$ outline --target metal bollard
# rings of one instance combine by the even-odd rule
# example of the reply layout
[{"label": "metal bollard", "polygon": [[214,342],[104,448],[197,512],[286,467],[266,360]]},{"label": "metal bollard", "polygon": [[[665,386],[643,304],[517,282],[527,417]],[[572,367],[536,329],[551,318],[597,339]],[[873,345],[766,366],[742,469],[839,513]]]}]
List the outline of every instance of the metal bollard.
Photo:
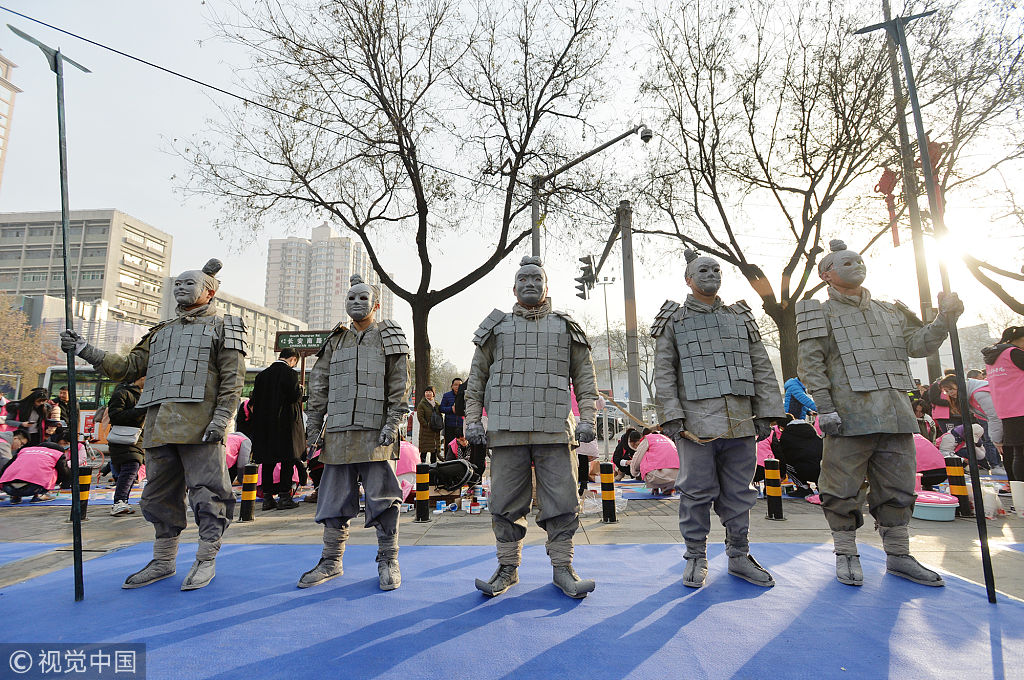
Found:
[{"label": "metal bollard", "polygon": [[239,521],[244,522],[254,521],[254,509],[256,498],[256,491],[258,480],[258,465],[254,464],[249,464],[245,466],[243,474],[242,497],[240,508]]},{"label": "metal bollard", "polygon": [[[72,503],[76,502],[79,504],[81,520],[86,522],[87,518],[87,511],[91,485],[93,469],[87,466],[79,467],[79,499],[72,499]],[[69,521],[73,521],[69,515]]]},{"label": "metal bollard", "polygon": [[429,493],[429,479],[430,465],[425,463],[416,464],[416,496],[415,501],[416,511],[416,517],[415,522],[421,523],[426,522],[430,522]]},{"label": "metal bollard", "polygon": [[955,496],[960,503],[956,511],[956,516],[965,517],[973,517],[974,513],[971,509],[970,501],[967,490],[963,463],[963,459],[956,455],[945,457],[946,469],[949,487],[949,494]]},{"label": "metal bollard", "polygon": [[617,523],[615,502],[614,479],[614,467],[612,463],[608,462],[601,462],[600,467],[602,510],[603,514],[602,523]]},{"label": "metal bollard", "polygon": [[765,492],[767,504],[767,511],[766,518],[770,520],[782,521],[785,520],[783,509],[780,467],[780,461],[774,458],[769,458],[764,461],[765,475]]}]

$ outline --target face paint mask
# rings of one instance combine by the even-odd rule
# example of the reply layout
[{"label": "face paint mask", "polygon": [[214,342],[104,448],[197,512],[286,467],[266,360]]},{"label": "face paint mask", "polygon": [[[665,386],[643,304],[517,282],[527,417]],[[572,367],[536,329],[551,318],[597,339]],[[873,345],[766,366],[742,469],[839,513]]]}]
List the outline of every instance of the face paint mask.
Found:
[{"label": "face paint mask", "polygon": [[516,275],[514,290],[518,302],[524,307],[535,307],[541,304],[546,296],[546,274],[542,268],[533,264],[529,264],[520,268]]},{"label": "face paint mask", "polygon": [[372,288],[368,284],[360,283],[351,287],[348,293],[346,301],[346,312],[354,321],[361,321],[365,319],[370,315],[374,308],[375,296]]},{"label": "face paint mask", "polygon": [[205,290],[200,276],[195,272],[186,272],[175,279],[173,286],[173,294],[176,302],[179,306],[188,307],[196,304]]}]

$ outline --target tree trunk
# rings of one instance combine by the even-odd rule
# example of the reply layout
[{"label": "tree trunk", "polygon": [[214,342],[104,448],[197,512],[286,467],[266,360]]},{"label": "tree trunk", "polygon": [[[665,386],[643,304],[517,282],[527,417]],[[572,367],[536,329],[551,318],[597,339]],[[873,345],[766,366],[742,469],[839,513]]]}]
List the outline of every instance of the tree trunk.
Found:
[{"label": "tree trunk", "polygon": [[797,376],[797,344],[795,304],[791,303],[784,306],[780,305],[768,312],[769,315],[775,323],[779,331],[779,342],[782,370],[782,375],[778,376],[780,383],[784,383],[787,379]]},{"label": "tree trunk", "polygon": [[425,300],[416,296],[411,303],[413,322],[413,340],[415,373],[414,380],[416,401],[423,397],[423,391],[430,381],[430,344],[428,334],[428,320],[431,307]]}]

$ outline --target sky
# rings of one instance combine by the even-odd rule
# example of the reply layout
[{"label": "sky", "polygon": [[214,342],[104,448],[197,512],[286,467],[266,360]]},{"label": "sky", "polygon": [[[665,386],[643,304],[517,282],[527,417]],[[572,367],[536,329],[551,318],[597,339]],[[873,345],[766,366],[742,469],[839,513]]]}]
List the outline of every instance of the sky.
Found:
[{"label": "sky", "polygon": [[[173,271],[195,268],[214,255],[225,263],[220,276],[225,291],[262,304],[268,239],[290,235],[306,235],[320,220],[307,223],[304,232],[283,225],[248,243],[221,240],[210,226],[220,211],[208,201],[184,197],[180,188],[187,164],[171,150],[176,143],[202,136],[229,100],[220,95],[2,11],[0,17],[93,70],[89,75],[69,69],[66,74],[70,201],[72,209],[117,208],[174,236]],[[149,0],[0,0],[1,5],[227,89],[237,90],[234,71],[246,58],[217,40],[208,22],[210,8],[223,4],[216,1],[178,0],[172,3]],[[60,210],[54,80],[39,49],[0,29],[0,51],[17,64],[12,81],[24,91],[17,96],[0,196],[0,211]],[[512,278],[519,258],[528,252],[528,243],[472,288],[434,309],[430,324],[431,343],[460,369],[468,369],[472,353],[471,334],[493,307],[510,308]],[[682,256],[673,242],[639,240],[634,246],[641,252],[636,272],[637,310],[641,322],[651,321],[666,298],[685,298]],[[552,303],[603,330],[604,308],[601,288],[587,301],[576,299],[573,279],[578,273],[576,234],[547,238],[546,257]],[[877,298],[905,300],[912,309],[919,307],[911,246],[894,249],[886,239],[868,258],[869,278],[866,284]],[[478,263],[486,243],[471,234],[446,241],[437,251],[435,289],[454,279],[463,263]],[[752,205],[749,228],[741,229],[775,282],[787,246]],[[949,204],[948,221],[964,241],[989,252],[1020,251],[1020,233],[1006,233],[982,244],[973,239],[975,221],[987,219],[977,208]],[[997,303],[954,259],[949,257],[953,286],[968,301],[967,323],[978,321]],[[385,263],[403,285],[413,284],[417,262],[412,244],[394,241],[381,246]],[[607,288],[609,313],[613,326],[624,318],[619,247],[614,248],[604,275],[616,278]],[[612,101],[595,115],[613,123],[621,117],[623,130],[645,115],[633,100]],[[759,299],[738,273],[727,268],[721,295],[727,303],[744,297],[759,313]],[[610,148],[606,162],[642,163],[646,147],[636,138]],[[411,336],[411,313],[404,301],[396,300],[396,317]],[[625,72],[612,85],[628,93],[638,74]],[[826,237],[845,234],[841,224],[827,224]],[[591,243],[601,240],[600,228],[586,225]],[[931,243],[932,262],[938,254],[948,255]],[[938,290],[937,267],[933,267],[933,292]],[[1013,271],[1020,267],[1009,260],[1000,262]],[[1007,287],[1024,298],[1024,289]]]}]

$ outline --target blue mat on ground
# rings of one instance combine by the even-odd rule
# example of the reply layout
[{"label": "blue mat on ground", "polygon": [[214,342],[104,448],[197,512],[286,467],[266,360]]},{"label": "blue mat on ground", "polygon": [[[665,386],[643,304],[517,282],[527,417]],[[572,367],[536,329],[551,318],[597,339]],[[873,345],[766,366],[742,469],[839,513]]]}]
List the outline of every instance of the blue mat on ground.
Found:
[{"label": "blue mat on ground", "polygon": [[0,543],[0,565],[5,564],[51,551],[62,546],[66,544],[36,543]]},{"label": "blue mat on ground", "polygon": [[645,490],[631,491],[623,491],[622,496],[624,499],[633,500],[646,500],[650,499],[667,500],[679,499],[679,494],[674,492],[670,495],[653,494],[650,490],[643,489]]},{"label": "blue mat on ground", "polygon": [[[63,493],[53,500],[34,503],[29,502],[31,497],[24,497],[21,503],[17,504],[12,504],[8,498],[0,502],[0,508],[14,507],[12,508],[33,507],[62,506],[70,507],[71,503],[71,497],[70,493]],[[102,490],[90,496],[89,505],[108,506],[113,505],[113,490]],[[138,505],[140,498],[138,491],[133,493],[128,499],[129,505]]]},{"label": "blue mat on ground", "polygon": [[1014,544],[1003,544],[1003,547],[1009,548],[1017,551],[1024,552],[1024,543],[1016,543]]},{"label": "blue mat on ground", "polygon": [[224,545],[217,562],[218,577],[203,591],[179,592],[195,551],[182,546],[176,576],[139,590],[121,590],[121,581],[150,558],[151,544],[142,544],[85,562],[86,601],[75,604],[70,568],[0,590],[7,611],[24,611],[47,601],[47,616],[22,617],[3,634],[4,642],[144,642],[147,646],[147,678],[179,680],[245,678],[662,678],[666,677],[751,678],[920,678],[944,675],[954,668],[969,669],[970,678],[1014,677],[1024,663],[1024,603],[1003,597],[998,605],[988,604],[982,587],[952,576],[943,590],[920,586],[884,573],[884,554],[866,545],[861,548],[867,585],[856,589],[835,582],[831,545],[755,544],[756,558],[774,573],[778,586],[768,591],[728,575],[721,545],[711,546],[709,583],[698,591],[679,584],[683,567],[679,545],[581,545],[575,549],[579,573],[598,580],[598,589],[583,601],[569,600],[550,584],[550,569],[542,545],[525,548],[519,584],[503,596],[488,600],[473,588],[473,580],[493,573],[493,546],[415,546],[402,548],[403,586],[387,594],[377,587],[376,546],[351,545],[345,553],[346,574],[318,587],[299,591],[294,582],[321,555],[318,545]]}]

